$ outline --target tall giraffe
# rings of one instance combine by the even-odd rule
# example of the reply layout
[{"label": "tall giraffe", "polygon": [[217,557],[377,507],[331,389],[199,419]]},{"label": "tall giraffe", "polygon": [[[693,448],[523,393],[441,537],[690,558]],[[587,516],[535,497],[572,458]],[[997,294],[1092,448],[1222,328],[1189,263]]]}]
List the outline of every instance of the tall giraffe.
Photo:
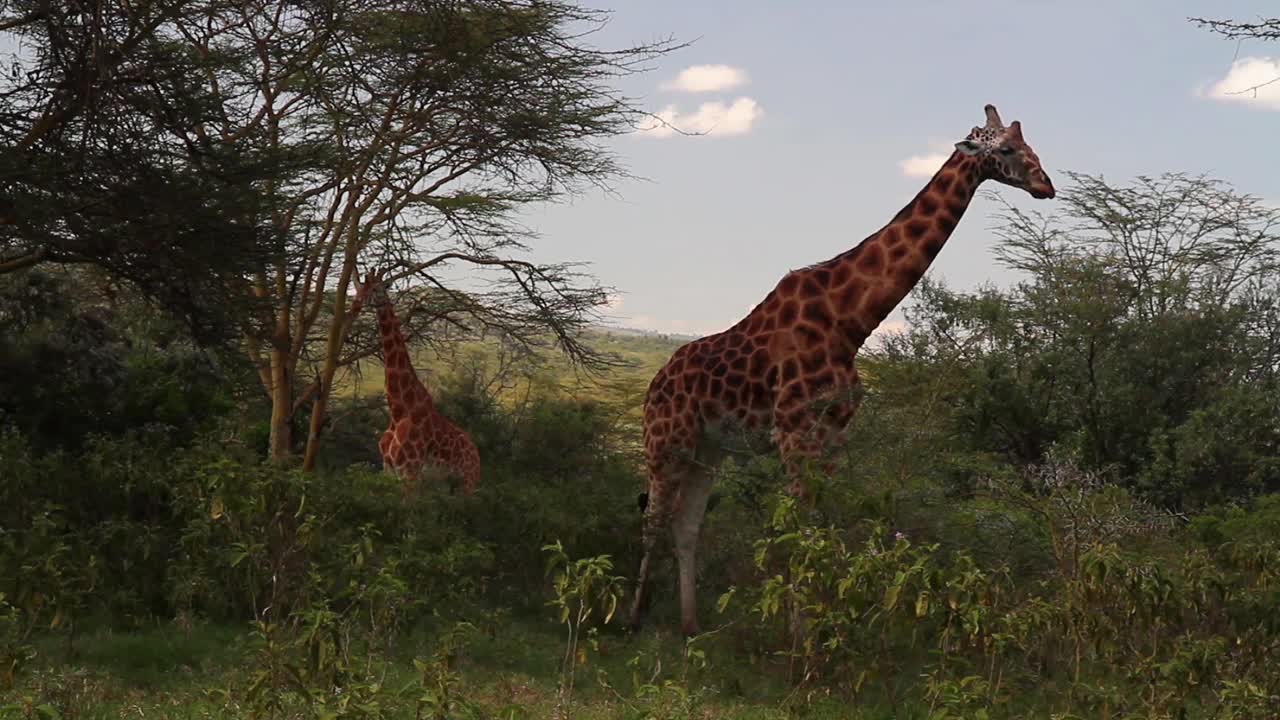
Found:
[{"label": "tall giraffe", "polygon": [[725,429],[772,430],[770,438],[779,451],[791,481],[789,492],[803,497],[799,466],[843,441],[858,404],[855,356],[865,340],[922,277],[962,217],[980,184],[989,179],[1022,189],[1037,199],[1053,198],[1056,193],[1034,150],[1024,141],[1019,121],[1005,128],[994,106],[987,104],[985,127],[974,127],[930,181],[888,224],[853,248],[827,261],[789,272],[746,317],[726,331],[698,339],[679,348],[651,382],[644,403],[644,446],[649,477],[643,536],[643,554],[631,616],[632,627],[640,625],[650,595],[649,578],[653,549],[662,531],[671,527],[678,564],[683,632],[696,635],[696,545],[713,481],[712,472],[726,451],[713,438]]},{"label": "tall giraffe", "polygon": [[424,467],[434,465],[461,478],[464,493],[471,495],[479,482],[480,462],[478,450],[469,435],[437,410],[432,397],[413,369],[401,326],[390,301],[381,271],[370,271],[357,289],[351,312],[354,317],[368,304],[376,309],[385,369],[385,390],[391,417],[390,425],[380,438],[379,447],[385,469],[393,471],[401,478],[406,494],[410,493]]}]

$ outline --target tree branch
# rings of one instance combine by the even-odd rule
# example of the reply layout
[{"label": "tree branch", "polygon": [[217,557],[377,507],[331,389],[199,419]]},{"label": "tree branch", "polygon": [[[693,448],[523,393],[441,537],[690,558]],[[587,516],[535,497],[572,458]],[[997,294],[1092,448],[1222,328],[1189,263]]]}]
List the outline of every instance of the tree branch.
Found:
[{"label": "tree branch", "polygon": [[10,259],[0,259],[0,274],[6,274],[27,268],[35,265],[43,261],[47,254],[47,247],[41,247],[25,255]]},{"label": "tree branch", "polygon": [[1188,20],[1210,31],[1232,39],[1249,38],[1247,39],[1275,40],[1280,39],[1280,18],[1261,18],[1256,22],[1247,22],[1231,20],[1214,20],[1189,16]]}]

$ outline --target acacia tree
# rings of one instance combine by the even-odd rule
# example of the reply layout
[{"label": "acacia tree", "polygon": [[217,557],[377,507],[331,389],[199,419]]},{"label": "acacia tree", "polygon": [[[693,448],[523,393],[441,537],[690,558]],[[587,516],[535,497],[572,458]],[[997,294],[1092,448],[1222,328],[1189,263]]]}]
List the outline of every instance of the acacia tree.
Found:
[{"label": "acacia tree", "polygon": [[532,348],[551,341],[588,366],[603,359],[579,342],[579,332],[607,293],[573,264],[535,264],[524,255],[532,235],[514,221],[520,207],[610,182],[626,173],[602,141],[632,129],[643,113],[614,84],[677,46],[667,41],[603,51],[590,43],[608,16],[561,0],[256,0],[77,0],[63,4],[24,0],[6,6],[0,30],[15,33],[32,52],[13,61],[18,71],[0,115],[9,146],[4,163],[0,268],[19,269],[40,261],[95,262],[154,287],[168,306],[195,287],[203,305],[237,317],[237,332],[272,403],[270,457],[286,459],[294,452],[293,416],[311,407],[304,465],[313,466],[335,375],[367,349],[346,350],[347,299],[359,262],[397,265],[393,279],[409,281],[409,329],[444,323],[453,332],[496,332],[514,347]]},{"label": "acacia tree", "polygon": [[[348,325],[347,298],[360,261],[397,263],[403,270],[392,279],[411,277],[434,290],[432,317],[498,332],[529,346],[549,336],[579,361],[599,360],[578,342],[578,333],[607,292],[570,265],[538,265],[522,257],[529,234],[514,223],[514,212],[526,203],[547,201],[590,184],[604,185],[624,172],[600,141],[633,128],[641,111],[611,85],[617,78],[643,70],[646,62],[674,48],[670,41],[615,50],[597,50],[588,42],[607,16],[566,2],[537,0],[333,0],[321,3],[292,0],[253,3],[205,2],[172,23],[172,37],[189,47],[203,70],[204,89],[219,103],[216,120],[189,128],[183,137],[193,163],[224,154],[258,159],[254,181],[261,202],[244,217],[271,238],[268,256],[251,274],[251,291],[264,305],[244,327],[245,344],[272,402],[270,455],[277,460],[291,455],[293,414],[312,403],[304,466],[312,467],[336,371],[352,356],[343,350]],[[460,265],[488,284],[459,283],[445,268]]]},{"label": "acacia tree", "polygon": [[161,32],[194,3],[185,0],[66,0],[10,0],[0,3],[0,35],[14,50],[0,79],[0,274],[20,271],[39,263],[92,264],[133,282],[148,297],[188,323],[198,341],[213,342],[234,334],[236,314],[228,305],[229,286],[247,270],[259,238],[255,228],[239,223],[236,209],[252,201],[253,192],[226,163],[194,165],[184,160],[185,150],[173,128],[203,123],[212,106],[199,87],[186,82],[195,68],[180,46],[162,41]]}]

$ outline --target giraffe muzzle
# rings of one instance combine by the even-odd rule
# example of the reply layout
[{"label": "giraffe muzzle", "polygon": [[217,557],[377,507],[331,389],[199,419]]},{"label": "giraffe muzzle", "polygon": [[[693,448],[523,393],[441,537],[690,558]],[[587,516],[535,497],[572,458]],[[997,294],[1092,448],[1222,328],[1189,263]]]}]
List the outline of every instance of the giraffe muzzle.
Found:
[{"label": "giraffe muzzle", "polygon": [[1036,199],[1053,199],[1056,194],[1055,189],[1046,174],[1040,171],[1028,186],[1028,191],[1031,196]]}]

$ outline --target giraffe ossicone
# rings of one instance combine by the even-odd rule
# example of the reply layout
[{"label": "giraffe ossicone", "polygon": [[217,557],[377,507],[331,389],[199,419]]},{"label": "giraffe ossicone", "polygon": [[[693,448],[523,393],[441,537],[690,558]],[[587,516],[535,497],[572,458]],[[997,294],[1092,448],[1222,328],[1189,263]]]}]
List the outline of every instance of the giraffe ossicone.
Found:
[{"label": "giraffe ossicone", "polygon": [[389,427],[381,435],[378,445],[385,470],[393,472],[401,479],[406,494],[413,491],[424,472],[436,469],[447,475],[455,475],[461,480],[463,493],[473,494],[479,482],[480,468],[479,453],[471,436],[436,409],[432,396],[415,372],[400,324],[388,295],[382,271],[372,269],[358,286],[351,311],[354,316],[366,306],[375,307],[385,370],[385,391],[391,418]]},{"label": "giraffe ossicone", "polygon": [[729,424],[750,431],[767,431],[783,460],[795,495],[804,495],[800,467],[843,442],[860,400],[855,357],[865,340],[919,281],[954,230],[982,182],[990,179],[1025,191],[1035,198],[1052,198],[1056,193],[1034,150],[1024,140],[1019,121],[1005,127],[994,105],[985,105],[986,124],[973,128],[924,188],[883,227],[855,247],[828,260],[788,273],[747,316],[726,331],[695,340],[678,349],[650,383],[644,402],[644,442],[649,491],[641,503],[645,515],[642,557],[631,614],[631,624],[638,627],[650,598],[649,577],[656,541],[668,528],[672,532],[679,569],[682,626],[686,634],[696,634],[696,547],[713,480],[712,472],[728,449],[713,440]]}]

